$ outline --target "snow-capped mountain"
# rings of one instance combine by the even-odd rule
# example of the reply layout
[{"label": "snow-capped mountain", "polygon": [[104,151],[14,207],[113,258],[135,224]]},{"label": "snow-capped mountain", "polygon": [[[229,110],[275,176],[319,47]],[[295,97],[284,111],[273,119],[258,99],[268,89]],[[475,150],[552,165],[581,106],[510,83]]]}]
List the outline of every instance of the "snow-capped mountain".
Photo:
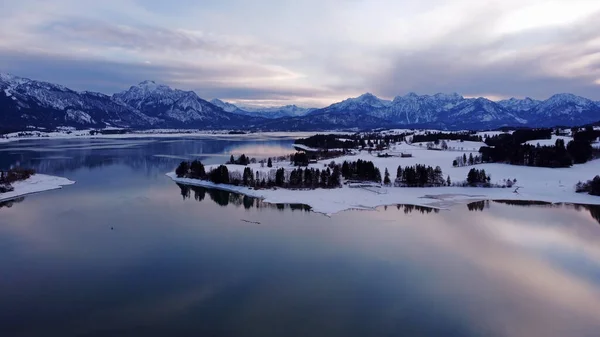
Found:
[{"label": "snow-capped mountain", "polygon": [[232,113],[244,114],[245,111],[244,111],[240,109],[235,105],[227,102],[225,102],[219,99],[214,99],[209,102],[212,104],[223,109],[224,111]]},{"label": "snow-capped mountain", "polygon": [[110,96],[99,93],[86,91],[78,92],[59,85],[19,77],[7,74],[0,74],[0,121],[3,127],[22,128],[27,126],[50,127],[64,126],[85,127],[98,127],[111,126],[141,128],[158,127],[177,127],[210,128],[252,126],[263,119],[245,117],[230,113],[198,97],[195,92],[178,90],[150,81],[145,81],[122,92]]},{"label": "snow-capped mountain", "polygon": [[529,120],[537,125],[546,126],[562,125],[569,126],[582,124],[581,121],[585,121],[585,123],[589,123],[600,120],[600,105],[596,102],[576,95],[575,94],[557,94],[542,102],[531,110],[531,116]]},{"label": "snow-capped mountain", "polygon": [[59,85],[22,78],[2,73],[0,77],[0,107],[2,111],[0,118],[3,126],[37,125],[46,127],[65,126],[96,126],[100,127],[108,125],[117,126],[129,126],[144,127],[153,125],[156,120],[126,105],[120,104],[112,100],[110,96],[99,93],[85,92],[77,92]]},{"label": "snow-capped mountain", "polygon": [[60,126],[91,127],[115,126],[137,128],[176,128],[287,130],[367,129],[387,127],[410,127],[461,129],[484,129],[506,126],[528,126],[535,127],[560,125],[567,126],[583,125],[600,121],[600,103],[570,94],[557,94],[544,101],[513,98],[496,102],[483,98],[466,98],[458,94],[419,95],[411,93],[389,100],[381,99],[369,93],[342,101],[320,109],[307,109],[291,105],[277,108],[259,108],[241,107],[216,99],[209,102],[199,97],[195,92],[176,89],[150,81],[144,81],[112,96],[88,91],[78,92],[60,85],[0,73],[0,128],[24,129],[29,126],[52,128]]},{"label": "snow-capped mountain", "polygon": [[498,104],[506,109],[519,112],[529,111],[533,108],[537,107],[542,101],[536,100],[527,97],[523,99],[511,98],[507,100],[502,100],[497,102]]},{"label": "snow-capped mountain", "polygon": [[358,97],[354,98],[349,98],[338,103],[335,103],[325,108],[312,111],[309,115],[333,114],[362,113],[369,114],[374,111],[387,108],[387,107],[391,106],[392,102],[387,100],[380,99],[371,93],[365,93]]},{"label": "snow-capped mountain", "polygon": [[[530,98],[520,99],[515,98],[497,102],[484,98],[465,98],[457,94],[418,95],[414,93],[396,97],[391,102],[367,93],[355,98],[351,98],[314,111],[305,117],[305,119],[315,119],[317,115],[320,123],[326,123],[332,126],[339,122],[341,115],[350,120],[358,120],[355,115],[375,117],[379,119],[382,127],[393,125],[400,126],[431,127],[453,129],[470,129],[493,128],[505,126],[527,126],[582,125],[600,120],[600,105],[590,100],[570,94],[562,94],[556,95],[545,101],[538,101]],[[306,125],[316,121],[305,121]]]},{"label": "snow-capped mountain", "polygon": [[471,128],[476,125],[479,128],[492,128],[500,126],[520,126],[526,124],[527,120],[521,117],[514,111],[503,107],[498,103],[481,97],[473,99],[464,99],[454,106],[447,108],[440,116],[437,122],[441,122],[445,127],[453,129],[460,128]]},{"label": "snow-capped mountain", "polygon": [[225,111],[221,108],[214,105],[198,97],[196,93],[192,91],[185,91],[171,88],[165,85],[161,85],[157,84],[153,81],[144,81],[127,90],[113,95],[113,100],[129,106],[151,117],[157,118],[163,121],[169,126],[185,126],[189,124],[204,124],[199,126],[215,125],[230,123],[234,124],[240,121],[239,116]]},{"label": "snow-capped mountain", "polygon": [[387,108],[375,111],[371,114],[381,118],[395,121],[399,123],[408,125],[429,123],[437,121],[442,112],[453,108],[465,99],[461,96],[457,94],[437,94],[432,96],[426,95],[420,96],[414,93],[410,93],[404,96],[397,96]]},{"label": "snow-capped mountain", "polygon": [[232,113],[249,116],[256,117],[273,119],[285,117],[294,117],[303,116],[316,109],[310,108],[304,108],[293,105],[289,105],[278,107],[255,107],[245,106],[239,107],[233,104],[218,99],[214,99],[210,101],[212,104],[221,108],[225,111]]}]

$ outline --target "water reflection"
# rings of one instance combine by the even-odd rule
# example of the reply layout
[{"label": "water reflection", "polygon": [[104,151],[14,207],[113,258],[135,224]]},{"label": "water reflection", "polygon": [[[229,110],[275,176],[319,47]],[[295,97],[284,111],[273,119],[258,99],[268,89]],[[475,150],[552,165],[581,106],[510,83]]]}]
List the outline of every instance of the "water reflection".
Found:
[{"label": "water reflection", "polygon": [[8,201],[0,202],[0,209],[5,208],[10,208],[14,206],[15,204],[23,202],[25,199],[25,197],[22,197],[14,199]]},{"label": "water reflection", "polygon": [[99,169],[116,165],[125,165],[138,172],[143,172],[148,176],[152,176],[158,172],[165,173],[174,169],[177,163],[183,160],[199,159],[210,165],[225,162],[229,154],[245,153],[249,156],[260,158],[279,155],[285,155],[293,152],[293,139],[249,139],[245,141],[221,139],[195,139],[127,139],[123,140],[115,139],[75,139],[32,141],[33,140],[9,143],[0,145],[0,169],[5,169],[15,165],[30,167],[39,172],[51,174],[63,174],[79,170],[83,168],[94,169]]},{"label": "water reflection", "polygon": [[[422,214],[429,214],[433,213],[435,214],[439,213],[440,210],[436,208],[432,208],[423,206],[413,205],[405,205],[400,204],[396,205],[396,210],[403,210],[404,214],[409,214],[413,212],[418,212]],[[383,209],[387,210],[387,206]]]},{"label": "water reflection", "polygon": [[509,205],[513,206],[528,207],[536,207],[559,208],[569,208],[581,212],[587,211],[591,216],[594,219],[600,224],[600,205],[573,204],[553,203],[538,201],[510,200],[495,200],[494,203]]},{"label": "water reflection", "polygon": [[180,194],[184,200],[191,199],[192,191],[194,200],[201,202],[205,200],[207,193],[211,201],[222,207],[230,206],[230,205],[238,208],[242,207],[247,210],[254,208],[260,209],[264,208],[275,209],[282,211],[288,209],[292,211],[303,211],[307,212],[311,211],[311,206],[300,204],[275,204],[263,202],[261,199],[255,198],[232,192],[215,189],[211,189],[202,187],[185,185],[177,183],[177,185],[180,189]]},{"label": "water reflection", "polygon": [[[104,149],[98,143],[88,155],[84,149],[52,150],[41,154],[31,150],[1,152],[0,166],[35,161],[46,170],[63,170],[78,183],[62,190],[32,195],[4,205],[0,212],[0,336],[313,336],[349,337],[370,336],[596,336],[600,327],[600,245],[599,206],[535,205],[524,202],[478,202],[466,207],[459,205],[445,211],[412,205],[392,205],[373,211],[347,211],[328,217],[309,212],[303,205],[273,205],[234,193],[176,185],[163,174],[173,168],[179,157],[197,149],[196,141],[168,141],[180,145],[170,148],[158,141],[133,146]],[[223,162],[223,153],[206,154],[206,161]]]},{"label": "water reflection", "polygon": [[467,207],[469,211],[485,211],[483,210],[490,207],[490,205],[489,201],[485,200],[487,201],[480,201],[474,202],[467,204]]}]

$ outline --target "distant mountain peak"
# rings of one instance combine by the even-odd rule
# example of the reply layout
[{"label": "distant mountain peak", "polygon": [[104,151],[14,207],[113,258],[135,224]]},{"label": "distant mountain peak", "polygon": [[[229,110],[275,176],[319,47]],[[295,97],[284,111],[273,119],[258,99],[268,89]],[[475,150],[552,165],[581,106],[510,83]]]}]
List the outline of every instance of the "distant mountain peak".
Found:
[{"label": "distant mountain peak", "polygon": [[356,98],[363,99],[367,99],[376,98],[378,97],[373,94],[369,92],[366,92]]},{"label": "distant mountain peak", "polygon": [[77,92],[56,84],[28,79],[5,73],[0,73],[0,124],[5,127],[20,128],[31,126],[51,128],[59,126],[100,127],[107,125],[136,128],[156,127],[221,129],[232,128],[272,130],[301,130],[312,131],[321,130],[416,126],[426,128],[457,129],[486,129],[507,126],[549,127],[558,125],[573,126],[600,121],[600,103],[568,93],[559,93],[545,100],[536,100],[529,97],[492,101],[483,97],[465,98],[457,93],[422,95],[410,92],[402,96],[396,96],[393,101],[381,99],[369,92],[320,109],[307,109],[292,104],[280,107],[256,107],[238,106],[216,98],[207,103],[194,92],[175,89],[151,80],[146,80],[112,96],[87,91]]}]

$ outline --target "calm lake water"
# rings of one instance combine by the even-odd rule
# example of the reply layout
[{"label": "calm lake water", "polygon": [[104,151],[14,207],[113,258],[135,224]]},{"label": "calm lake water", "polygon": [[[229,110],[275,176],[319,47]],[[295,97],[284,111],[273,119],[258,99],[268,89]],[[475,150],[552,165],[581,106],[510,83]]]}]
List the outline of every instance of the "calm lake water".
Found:
[{"label": "calm lake water", "polygon": [[0,145],[0,169],[19,163],[43,173],[58,175],[77,181],[75,185],[2,204],[0,210],[0,336],[464,336],[599,336],[600,324],[600,209],[582,206],[520,205],[497,202],[481,202],[441,211],[405,206],[388,206],[372,212],[346,211],[330,218],[310,212],[303,205],[271,205],[229,193],[179,186],[163,175],[184,159],[198,158],[207,163],[223,163],[231,153],[261,157],[292,153],[292,139],[280,138],[232,139],[132,139],[24,141]]}]

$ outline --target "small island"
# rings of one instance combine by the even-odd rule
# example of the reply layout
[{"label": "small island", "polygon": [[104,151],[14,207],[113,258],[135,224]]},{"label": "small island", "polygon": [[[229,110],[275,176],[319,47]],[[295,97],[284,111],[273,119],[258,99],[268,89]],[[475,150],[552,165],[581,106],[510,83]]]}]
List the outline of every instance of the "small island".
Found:
[{"label": "small island", "polygon": [[12,200],[26,195],[50,190],[59,189],[63,186],[74,184],[75,182],[65,178],[41,174],[36,174],[34,170],[17,167],[4,171],[0,170],[0,202]]},{"label": "small island", "polygon": [[178,183],[225,190],[259,198],[271,203],[299,203],[308,205],[316,212],[330,214],[349,209],[373,209],[381,205],[407,204],[439,208],[445,208],[457,203],[469,203],[482,200],[527,200],[559,203],[600,204],[600,198],[576,191],[592,191],[593,182],[577,184],[586,177],[594,177],[600,170],[599,151],[597,145],[598,130],[588,128],[572,130],[535,129],[511,131],[457,132],[398,130],[340,135],[319,135],[295,141],[294,148],[298,151],[288,156],[259,160],[242,155],[221,165],[203,165],[200,161],[182,162],[176,171],[166,174]]}]

